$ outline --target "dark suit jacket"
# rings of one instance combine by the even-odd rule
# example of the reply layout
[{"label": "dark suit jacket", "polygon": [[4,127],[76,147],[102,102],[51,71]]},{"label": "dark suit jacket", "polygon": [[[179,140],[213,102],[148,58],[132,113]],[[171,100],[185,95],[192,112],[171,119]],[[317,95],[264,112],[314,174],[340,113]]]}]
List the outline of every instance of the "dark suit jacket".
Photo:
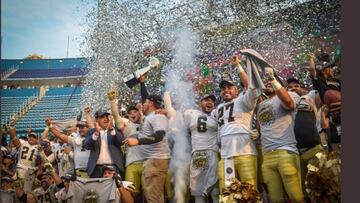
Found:
[{"label": "dark suit jacket", "polygon": [[[124,157],[125,157],[121,149],[122,142],[125,140],[124,135],[119,131],[115,129],[116,133],[115,135],[111,135],[108,131],[107,138],[110,155],[114,164],[117,166],[121,174],[124,173]],[[91,128],[93,129],[89,129],[88,133],[86,135],[84,146],[86,149],[91,150],[87,166],[87,171],[89,175],[92,174],[93,171],[96,165],[96,163],[99,157],[101,144],[101,139],[100,135],[96,141],[93,140],[92,136],[95,131],[95,128]]]}]

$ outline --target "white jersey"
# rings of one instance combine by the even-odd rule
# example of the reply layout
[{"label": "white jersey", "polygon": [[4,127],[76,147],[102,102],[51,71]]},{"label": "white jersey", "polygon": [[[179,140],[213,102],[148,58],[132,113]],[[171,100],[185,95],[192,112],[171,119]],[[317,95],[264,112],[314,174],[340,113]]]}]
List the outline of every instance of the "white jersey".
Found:
[{"label": "white jersey", "polygon": [[191,134],[191,140],[192,152],[200,150],[212,150],[216,152],[219,150],[218,141],[217,122],[215,118],[199,110],[190,109],[184,112],[184,118],[186,127],[188,128]]},{"label": "white jersey", "polygon": [[[142,145],[136,145],[138,146],[128,147],[127,146],[126,153],[126,166],[134,162],[140,162],[144,161],[144,157],[142,153]],[[130,137],[137,138],[140,131],[140,124],[138,124],[134,123],[127,119],[123,118],[123,121],[126,122],[126,126],[124,130],[124,136],[126,137]]]},{"label": "white jersey", "polygon": [[85,141],[85,137],[77,136],[73,136],[75,137],[68,137],[68,140],[71,145],[72,145],[73,149],[73,153],[74,153],[73,157],[74,161],[75,169],[86,169],[90,154],[90,150],[86,150],[84,146]]},{"label": "white jersey", "polygon": [[35,196],[38,203],[51,203],[56,202],[56,198],[55,194],[57,190],[57,186],[54,184],[51,184],[47,190],[45,190],[41,187],[37,188],[32,192]]},{"label": "white jersey", "polygon": [[[284,149],[292,151],[297,153],[298,151],[296,145],[297,143],[295,137],[294,129],[294,125],[295,111],[286,109],[282,107],[281,101],[276,95],[270,99],[264,101],[259,104],[257,113],[257,117],[260,125],[261,133],[261,141],[264,152],[277,149]],[[289,92],[289,95],[296,101],[298,100],[299,96],[293,92]]]},{"label": "white jersey", "polygon": [[214,115],[218,122],[219,133],[221,144],[221,156],[224,158],[228,158],[233,156],[246,155],[255,155],[257,154],[254,141],[250,137],[252,120],[252,116],[258,97],[262,93],[256,89],[250,89],[245,92],[240,93],[238,97],[230,101],[223,103],[219,105],[214,113]]},{"label": "white jersey", "polygon": [[59,175],[60,177],[65,175],[66,174],[73,174],[74,172],[74,161],[68,154],[64,153],[64,148],[69,145],[65,144],[64,144],[59,148],[61,149],[56,150],[54,154],[55,155],[55,159],[58,165],[59,173]]},{"label": "white jersey", "polygon": [[31,169],[35,168],[36,160],[38,155],[39,155],[37,147],[37,145],[31,145],[26,141],[20,139],[19,155],[18,160],[17,167],[25,169]]}]

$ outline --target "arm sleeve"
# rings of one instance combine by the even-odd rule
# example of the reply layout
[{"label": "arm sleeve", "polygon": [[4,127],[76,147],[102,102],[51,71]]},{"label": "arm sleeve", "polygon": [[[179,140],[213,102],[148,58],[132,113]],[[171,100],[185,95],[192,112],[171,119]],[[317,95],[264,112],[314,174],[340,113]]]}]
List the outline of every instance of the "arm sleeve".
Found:
[{"label": "arm sleeve", "polygon": [[246,107],[250,109],[254,109],[256,105],[258,97],[261,95],[261,90],[257,89],[249,89],[241,96],[240,94],[240,98],[243,97],[242,101],[243,101]]},{"label": "arm sleeve", "polygon": [[153,144],[156,143],[162,141],[166,134],[166,132],[162,130],[158,131],[156,131],[153,135],[141,138],[138,138],[140,146],[141,145]]},{"label": "arm sleeve", "polygon": [[157,115],[150,123],[153,129],[154,134],[153,134],[149,136],[139,136],[139,144],[151,144],[159,142],[165,137],[168,127],[168,122],[167,118],[163,115]]},{"label": "arm sleeve", "polygon": [[86,135],[84,145],[85,149],[90,150],[94,149],[95,142],[96,142],[93,138],[93,133],[95,132],[95,128],[91,128],[93,129],[89,129]]},{"label": "arm sleeve", "polygon": [[144,103],[149,94],[148,93],[146,88],[145,83],[140,83],[141,97],[142,103]]}]

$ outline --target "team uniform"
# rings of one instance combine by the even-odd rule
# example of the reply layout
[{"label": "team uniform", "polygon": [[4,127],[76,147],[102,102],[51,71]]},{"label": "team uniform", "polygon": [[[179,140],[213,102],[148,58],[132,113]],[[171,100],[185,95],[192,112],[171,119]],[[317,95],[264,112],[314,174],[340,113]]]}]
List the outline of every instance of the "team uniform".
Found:
[{"label": "team uniform", "polygon": [[[170,155],[170,150],[168,144],[167,136],[164,136],[162,140],[156,143],[147,145],[143,145],[141,149],[145,160],[143,166],[144,167],[143,174],[145,180],[145,184],[144,191],[147,202],[164,202],[164,189],[165,179],[168,172]],[[163,131],[167,132],[168,126],[168,120],[164,115],[156,114],[152,112],[145,117],[144,123],[139,134],[139,138],[149,138],[157,131],[163,130]]]},{"label": "team uniform", "polygon": [[218,180],[217,168],[218,166],[218,159],[217,154],[219,150],[218,141],[217,126],[217,122],[214,117],[203,112],[199,110],[195,110],[191,109],[184,112],[184,118],[186,127],[189,129],[191,137],[191,142],[192,150],[190,170],[190,191],[193,196],[207,196],[210,192],[215,186]]},{"label": "team uniform", "polygon": [[[262,174],[269,193],[270,198],[272,202],[284,202],[284,187],[290,199],[295,202],[302,200],[304,197],[302,192],[300,172],[300,166],[299,155],[294,130],[294,121],[295,111],[289,110],[282,107],[281,100],[276,96],[271,98],[260,103],[258,107],[257,117],[260,125],[261,133],[261,139],[263,155]],[[290,96],[296,101],[298,100],[299,96],[293,92],[289,92]]]},{"label": "team uniform", "polygon": [[250,89],[245,92],[241,92],[237,98],[219,105],[214,113],[214,115],[218,122],[218,127],[221,145],[221,159],[218,170],[219,178],[219,186],[221,192],[226,180],[235,177],[236,172],[239,176],[241,181],[250,183],[257,189],[257,152],[254,141],[249,137],[252,132],[251,126],[252,116],[256,103],[257,99],[261,92],[256,89]]},{"label": "team uniform", "polygon": [[[135,192],[140,192],[140,189],[143,184],[142,174],[143,170],[143,164],[144,158],[142,152],[142,145],[137,145],[139,146],[128,147],[126,150],[126,160],[125,167],[126,165],[125,176],[125,180],[128,181],[133,182],[135,186]],[[127,137],[132,137],[137,138],[140,130],[140,124],[134,123],[129,120],[122,118],[126,123],[126,126],[124,130],[124,136]]]},{"label": "team uniform", "polygon": [[18,157],[18,161],[16,167],[17,176],[21,181],[24,185],[24,191],[29,193],[32,189],[33,183],[35,179],[36,164],[36,160],[39,156],[39,151],[38,153],[37,145],[31,145],[26,141],[20,139],[20,146],[18,150],[19,152]]},{"label": "team uniform", "polygon": [[84,178],[88,178],[87,171],[87,165],[90,154],[90,150],[86,150],[84,146],[85,141],[85,137],[82,137],[75,133],[74,132],[72,137],[69,136],[68,138],[68,142],[73,148],[73,157],[75,168],[76,176]]},{"label": "team uniform", "polygon": [[36,199],[38,203],[53,203],[57,202],[55,194],[56,193],[58,189],[56,185],[57,184],[52,184],[45,190],[41,187],[37,188],[32,192],[35,196]]},{"label": "team uniform", "polygon": [[74,168],[73,157],[71,156],[71,152],[69,155],[65,153],[64,152],[64,148],[68,145],[66,144],[62,144],[59,149],[56,149],[48,158],[48,160],[51,164],[54,160],[57,164],[59,173],[59,176],[63,176],[66,174],[74,174]]}]

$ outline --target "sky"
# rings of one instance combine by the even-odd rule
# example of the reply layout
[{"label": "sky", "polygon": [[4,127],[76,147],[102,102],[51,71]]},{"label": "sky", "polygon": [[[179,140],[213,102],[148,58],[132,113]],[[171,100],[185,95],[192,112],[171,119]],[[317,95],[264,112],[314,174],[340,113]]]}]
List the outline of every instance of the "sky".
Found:
[{"label": "sky", "polygon": [[[2,59],[20,59],[34,53],[43,55],[48,58],[67,58],[67,44],[69,36],[69,44],[68,57],[81,57],[80,44],[82,41],[82,34],[84,29],[81,24],[85,22],[85,16],[88,11],[84,7],[84,0],[1,0],[1,55]],[[87,0],[95,3],[97,0]]]}]

